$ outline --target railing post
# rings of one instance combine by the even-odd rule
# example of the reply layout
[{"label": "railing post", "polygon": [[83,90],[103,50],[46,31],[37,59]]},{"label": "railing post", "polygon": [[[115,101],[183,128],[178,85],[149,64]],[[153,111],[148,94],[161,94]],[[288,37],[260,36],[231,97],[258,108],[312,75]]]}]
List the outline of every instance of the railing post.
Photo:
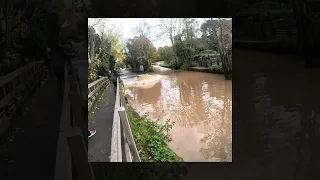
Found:
[{"label": "railing post", "polygon": [[105,90],[105,88],[107,84],[105,83],[107,80],[107,78],[105,77],[102,78],[93,82],[88,85],[88,92],[89,92],[87,100],[88,106],[88,111],[91,110],[91,109],[93,105],[98,99],[97,100],[97,95],[104,90]]},{"label": "railing post", "polygon": [[95,180],[94,174],[91,165],[88,161],[88,159],[85,142],[80,128],[73,128],[72,132],[73,131],[75,131],[74,135],[70,136],[67,135],[67,138],[72,158],[73,164],[75,166],[76,174],[76,179],[79,180]]},{"label": "railing post", "polygon": [[[83,116],[83,112],[81,107],[81,103],[78,95],[73,92],[70,92],[69,95],[71,102],[71,107],[72,117],[74,121],[75,125],[76,126],[81,128],[83,137],[86,137],[87,135],[88,126],[86,120],[87,119]],[[86,138],[84,138],[86,147],[87,150],[88,148],[88,139]]]},{"label": "railing post", "polygon": [[123,109],[124,110],[118,111],[120,118],[120,119],[126,139],[130,148],[130,151],[133,158],[134,162],[139,162],[141,161],[136,146],[132,132],[130,127],[126,113],[124,106]]},{"label": "railing post", "polygon": [[[79,79],[78,76],[78,70],[75,68],[69,67],[70,71],[71,69],[72,71],[68,76],[69,81],[70,85],[70,91],[69,95],[71,107],[72,117],[73,121],[75,124],[75,126],[77,126],[81,128],[84,137],[88,136],[87,135],[88,124],[85,120],[88,118],[85,116],[84,109],[84,102],[82,96]],[[86,150],[88,147],[87,138],[83,138],[85,139]]]},{"label": "railing post", "polygon": [[0,136],[6,131],[10,124],[11,117],[15,113],[17,109],[32,91],[36,88],[39,83],[40,85],[39,76],[45,67],[43,61],[38,62],[33,62],[15,71],[4,76],[0,77],[0,109],[3,109],[0,113]]},{"label": "railing post", "polygon": [[[120,108],[120,104],[119,89],[119,85],[117,85],[116,96],[114,113],[113,122],[112,133],[111,146],[111,150],[110,161],[113,162],[122,162],[122,156],[121,139],[121,127],[120,120],[118,112],[118,108]],[[119,83],[117,77],[117,84]]]},{"label": "railing post", "polygon": [[59,134],[57,150],[56,156],[56,160],[55,171],[54,180],[65,180],[72,179],[72,165],[71,161],[68,161],[68,159],[71,159],[71,153],[68,145],[67,138],[65,137],[63,132],[60,132]]}]

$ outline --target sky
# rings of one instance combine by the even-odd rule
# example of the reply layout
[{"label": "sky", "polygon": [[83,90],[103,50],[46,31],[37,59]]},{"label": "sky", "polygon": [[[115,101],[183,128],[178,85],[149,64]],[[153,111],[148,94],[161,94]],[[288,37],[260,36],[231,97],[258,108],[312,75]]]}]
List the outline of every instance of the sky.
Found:
[{"label": "sky", "polygon": [[[121,27],[119,27],[125,40],[133,38],[133,37],[138,34],[133,34],[132,29],[138,26],[142,19],[143,21],[143,19],[147,22],[152,26],[155,26],[157,23],[157,18],[106,18],[106,26],[110,25],[112,26],[115,24],[114,23],[120,26]],[[167,45],[170,46],[171,44],[170,40],[165,38],[161,40],[153,38],[151,40],[153,44],[156,48],[162,47]],[[195,18],[199,21],[199,25],[205,21],[204,18]],[[99,31],[97,28],[96,31]],[[153,35],[155,34],[151,34],[151,36]]]}]

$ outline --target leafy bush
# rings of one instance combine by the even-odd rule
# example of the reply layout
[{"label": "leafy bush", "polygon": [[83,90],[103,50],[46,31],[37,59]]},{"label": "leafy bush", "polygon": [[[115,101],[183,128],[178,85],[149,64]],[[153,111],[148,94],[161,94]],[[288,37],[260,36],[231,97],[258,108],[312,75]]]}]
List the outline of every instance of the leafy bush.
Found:
[{"label": "leafy bush", "polygon": [[180,68],[180,69],[185,70],[187,70],[190,66],[191,68],[191,63],[187,62],[185,62]]},{"label": "leafy bush", "polygon": [[169,120],[163,125],[161,125],[147,119],[147,115],[141,116],[130,106],[128,109],[128,117],[132,124],[132,130],[136,145],[142,162],[183,162],[183,159],[175,154],[167,145],[171,140],[169,132],[173,125]]},{"label": "leafy bush", "polygon": [[204,50],[199,53],[201,54],[216,54],[216,52],[212,50]]},{"label": "leafy bush", "polygon": [[225,73],[224,72],[223,68],[221,67],[223,66],[211,66],[209,69],[214,73],[221,74]]}]

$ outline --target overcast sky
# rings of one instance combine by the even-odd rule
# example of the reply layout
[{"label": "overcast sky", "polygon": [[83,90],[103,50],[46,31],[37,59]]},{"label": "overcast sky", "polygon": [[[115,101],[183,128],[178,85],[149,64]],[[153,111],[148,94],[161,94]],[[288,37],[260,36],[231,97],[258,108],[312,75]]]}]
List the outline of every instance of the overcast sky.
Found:
[{"label": "overcast sky", "polygon": [[[104,21],[106,22],[106,26],[111,25],[115,23],[118,25],[122,32],[123,36],[125,40],[132,38],[137,35],[132,32],[132,29],[138,26],[142,19],[143,21],[143,19],[147,22],[152,26],[155,26],[157,23],[157,19],[155,18],[105,18],[109,21]],[[162,47],[166,45],[171,45],[170,40],[168,39],[158,40],[154,38],[155,39],[151,39],[152,42],[156,48]],[[198,20],[199,24],[199,26],[204,22],[204,18],[195,18]],[[96,31],[99,31],[97,28]],[[112,23],[107,23],[110,22]],[[155,34],[150,34],[153,35]]]}]

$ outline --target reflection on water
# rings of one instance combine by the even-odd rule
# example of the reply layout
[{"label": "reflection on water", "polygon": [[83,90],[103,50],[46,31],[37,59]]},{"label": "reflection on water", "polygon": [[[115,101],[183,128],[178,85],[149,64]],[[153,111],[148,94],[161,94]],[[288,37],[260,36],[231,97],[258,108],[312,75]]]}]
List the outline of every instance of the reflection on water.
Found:
[{"label": "reflection on water", "polygon": [[210,162],[232,161],[232,82],[224,80],[223,76],[219,75],[185,71],[159,71],[155,73],[162,75],[162,79],[150,88],[130,87],[125,91],[130,95],[129,102],[140,114],[149,113],[150,119],[163,122],[169,118],[176,123],[171,132],[173,141],[169,145],[179,156],[183,157],[185,161]]},{"label": "reflection on water", "polygon": [[[238,145],[242,144],[237,149],[236,158],[247,163],[242,167],[255,168],[255,173],[265,175],[266,179],[278,179],[280,176],[283,179],[305,179],[301,177],[309,177],[308,173],[315,172],[315,168],[319,168],[319,166],[311,166],[312,162],[318,165],[319,155],[319,126],[320,120],[319,107],[319,98],[320,87],[314,84],[319,82],[320,73],[318,69],[305,69],[303,59],[297,57],[276,55],[265,53],[260,53],[241,51],[235,51],[234,53],[237,58],[243,57],[243,63],[247,65],[239,72],[235,73],[237,78],[243,81],[234,80],[234,87],[237,93],[235,100],[234,117],[234,129],[233,136]],[[246,119],[236,119],[241,117]],[[241,103],[241,107],[237,106]]]}]

